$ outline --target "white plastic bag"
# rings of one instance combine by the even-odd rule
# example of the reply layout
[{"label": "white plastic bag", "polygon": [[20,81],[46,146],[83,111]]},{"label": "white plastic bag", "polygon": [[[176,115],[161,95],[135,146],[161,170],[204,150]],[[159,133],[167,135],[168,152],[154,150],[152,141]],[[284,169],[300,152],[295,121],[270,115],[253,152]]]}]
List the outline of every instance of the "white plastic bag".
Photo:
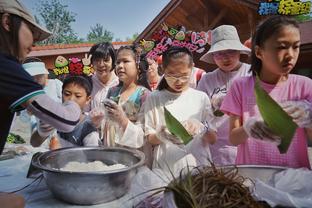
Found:
[{"label": "white plastic bag", "polygon": [[254,194],[259,200],[263,200],[270,204],[273,207],[279,205],[289,207],[312,207],[312,171],[305,169],[287,169],[276,174],[272,177],[270,182],[271,183],[267,184],[257,179],[255,185],[255,190]]}]

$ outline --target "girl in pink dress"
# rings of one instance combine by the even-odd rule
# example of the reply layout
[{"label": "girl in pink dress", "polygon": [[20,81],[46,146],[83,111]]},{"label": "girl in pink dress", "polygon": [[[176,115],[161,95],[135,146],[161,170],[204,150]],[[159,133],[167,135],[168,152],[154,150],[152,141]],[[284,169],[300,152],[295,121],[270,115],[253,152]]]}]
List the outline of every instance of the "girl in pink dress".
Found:
[{"label": "girl in pink dress", "polygon": [[[240,78],[234,81],[221,106],[221,110],[230,116],[230,142],[238,147],[236,162],[238,164],[275,165],[297,168],[304,167],[310,168],[307,150],[307,143],[306,138],[312,136],[312,82],[309,78],[298,75],[290,74],[296,63],[299,55],[300,47],[300,33],[298,25],[293,19],[283,16],[273,16],[262,23],[258,26],[252,40],[252,46],[251,69],[254,76]],[[262,119],[257,106],[254,91],[255,75],[258,74],[262,88],[269,93],[272,98],[279,103],[298,125],[298,127],[286,154],[280,154],[277,145],[281,143],[281,138],[273,133],[268,127]]]}]

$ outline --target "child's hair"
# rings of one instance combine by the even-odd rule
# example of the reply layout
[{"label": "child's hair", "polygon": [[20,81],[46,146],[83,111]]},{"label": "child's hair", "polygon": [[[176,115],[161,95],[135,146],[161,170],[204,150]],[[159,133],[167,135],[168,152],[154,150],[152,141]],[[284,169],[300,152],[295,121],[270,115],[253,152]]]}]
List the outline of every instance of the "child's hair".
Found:
[{"label": "child's hair", "polygon": [[[170,63],[173,59],[177,59],[187,55],[189,60],[189,67],[192,67],[193,63],[193,55],[191,51],[184,47],[173,46],[171,47],[163,53],[162,58],[162,67],[165,69]],[[164,78],[163,76],[157,88],[159,91],[168,87],[168,84]]]},{"label": "child's hair", "polygon": [[23,62],[23,64],[35,62],[41,62],[43,61],[39,58],[37,57],[27,57]]},{"label": "child's hair", "polygon": [[267,39],[268,39],[273,35],[279,31],[282,27],[287,26],[292,26],[299,29],[299,25],[298,25],[297,21],[292,18],[284,16],[273,16],[265,20],[258,25],[254,34],[252,38],[252,45],[251,62],[251,66],[250,71],[252,71],[253,75],[259,74],[261,70],[262,65],[262,61],[256,57],[255,51],[255,47],[257,46],[262,47]]},{"label": "child's hair", "polygon": [[[13,56],[19,59],[19,30],[21,26],[22,20],[22,18],[16,15],[10,14],[10,18],[9,16],[10,22],[10,31],[5,30],[1,24],[0,29],[0,51],[5,54]],[[4,13],[0,13],[0,17],[2,20],[2,16],[4,15]]]},{"label": "child's hair", "polygon": [[[121,50],[128,50],[132,51],[132,54],[134,59],[136,63],[137,68],[139,71],[139,77],[137,81],[137,84],[145,87],[149,89],[149,87],[148,83],[146,79],[146,73],[148,69],[149,66],[145,54],[141,54],[139,50],[138,49],[137,45],[131,45],[129,46],[122,46],[118,49],[117,53],[117,57]],[[122,84],[122,82],[120,82],[119,86],[123,85]]]},{"label": "child's hair", "polygon": [[79,86],[85,89],[87,96],[90,96],[92,91],[93,86],[92,81],[90,77],[84,76],[83,76],[72,75],[68,76],[64,79],[62,87],[62,93],[66,87],[70,84],[78,85]]},{"label": "child's hair", "polygon": [[110,56],[112,60],[112,67],[111,72],[115,67],[116,55],[115,50],[112,44],[108,42],[102,42],[104,43],[99,43],[92,46],[88,54],[93,56],[91,58],[91,62],[92,64],[95,59],[108,59]]}]

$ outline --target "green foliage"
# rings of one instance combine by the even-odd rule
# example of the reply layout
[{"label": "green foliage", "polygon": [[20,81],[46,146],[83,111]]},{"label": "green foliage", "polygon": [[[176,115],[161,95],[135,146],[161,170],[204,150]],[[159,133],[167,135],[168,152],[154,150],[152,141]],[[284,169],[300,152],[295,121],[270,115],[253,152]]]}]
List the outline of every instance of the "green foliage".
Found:
[{"label": "green foliage", "polygon": [[73,30],[70,23],[76,22],[75,18],[76,14],[68,10],[68,5],[61,4],[59,0],[46,1],[48,0],[40,0],[37,6],[37,10],[39,14],[39,18],[35,16],[37,22],[42,22],[48,30],[52,32],[52,35],[47,39],[38,44],[56,44],[73,43],[77,43],[82,41]]},{"label": "green foliage", "polygon": [[25,140],[20,136],[13,133],[9,133],[8,138],[7,136],[7,141],[8,143],[21,144],[25,143]]},{"label": "green foliage", "polygon": [[169,132],[176,136],[183,141],[184,144],[187,144],[190,140],[191,142],[192,137],[187,131],[181,123],[165,108],[167,107],[164,107],[164,111],[166,126],[168,128]]},{"label": "green foliage", "polygon": [[259,79],[257,75],[254,90],[255,90],[256,102],[263,120],[274,133],[281,137],[281,144],[278,146],[280,153],[286,153],[294,135],[297,127],[297,125],[292,119],[279,105],[279,104],[274,101],[266,91],[262,89],[259,83]]},{"label": "green foliage", "polygon": [[97,23],[94,27],[91,27],[91,31],[88,33],[87,38],[88,42],[96,43],[103,42],[112,42],[113,38],[113,33],[107,30],[105,30],[101,24]]},{"label": "green foliage", "polygon": [[133,37],[127,37],[126,40],[128,42],[134,42],[137,38],[139,35],[139,33],[136,33],[131,36]]}]

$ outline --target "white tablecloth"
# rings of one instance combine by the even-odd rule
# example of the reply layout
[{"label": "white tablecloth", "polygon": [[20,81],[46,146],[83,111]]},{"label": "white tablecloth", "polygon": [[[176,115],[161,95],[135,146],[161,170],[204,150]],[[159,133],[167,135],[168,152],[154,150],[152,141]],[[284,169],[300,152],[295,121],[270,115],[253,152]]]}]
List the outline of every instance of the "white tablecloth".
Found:
[{"label": "white tablecloth", "polygon": [[[29,154],[22,156],[17,156],[13,159],[5,160],[0,162],[0,192],[8,192],[17,190],[31,183],[35,179],[27,179],[26,177],[32,155],[33,154]],[[121,208],[133,207],[134,203],[138,202],[148,194],[142,195],[132,200],[132,198],[142,192],[155,188],[155,184],[159,184],[160,180],[157,175],[156,175],[145,166],[140,168],[137,174],[134,178],[131,185],[130,189],[128,193],[122,197],[114,201],[107,203],[89,206],[87,207],[98,208],[115,208],[123,207]],[[29,187],[17,193],[24,195],[26,202],[26,208],[40,208],[45,207],[50,208],[54,208],[63,207],[61,208],[84,207],[84,208],[87,206],[82,206],[69,204],[61,201],[53,197],[52,193],[48,189],[45,183],[44,178],[40,183],[37,181]]]}]

